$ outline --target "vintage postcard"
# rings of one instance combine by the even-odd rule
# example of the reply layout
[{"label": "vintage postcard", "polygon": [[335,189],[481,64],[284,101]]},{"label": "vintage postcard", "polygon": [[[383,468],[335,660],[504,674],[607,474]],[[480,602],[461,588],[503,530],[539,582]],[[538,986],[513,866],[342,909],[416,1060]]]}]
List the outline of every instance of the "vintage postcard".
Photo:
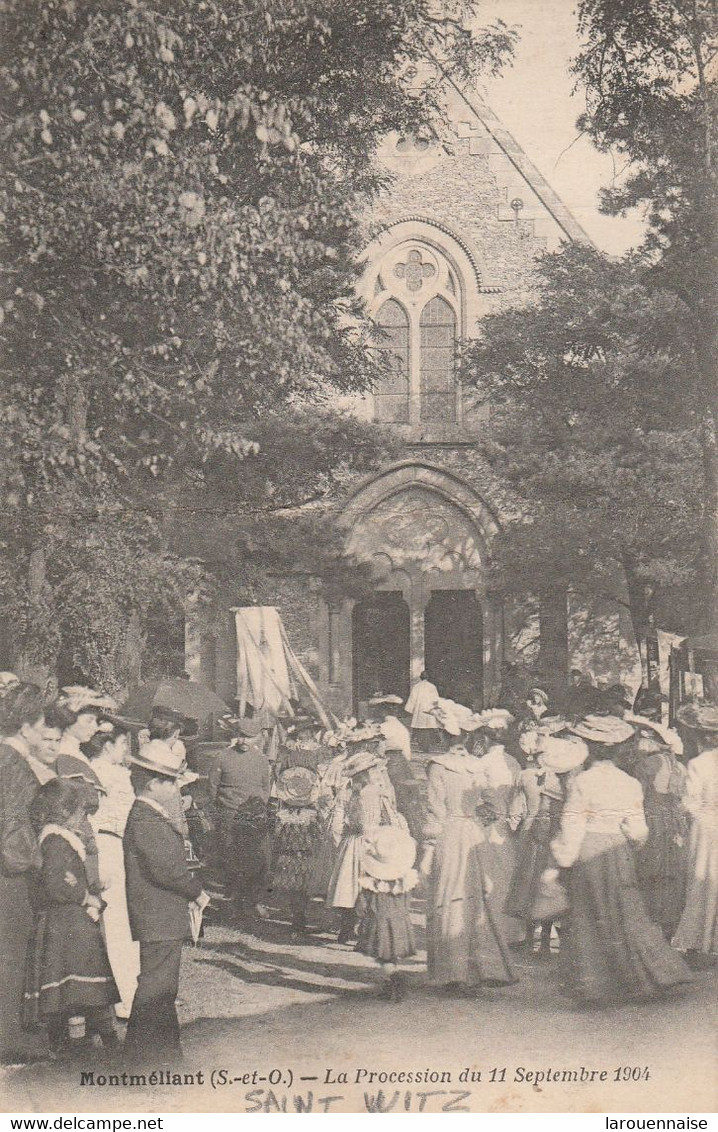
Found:
[{"label": "vintage postcard", "polygon": [[18,1113],[675,1113],[685,1128],[716,1101],[714,1010],[718,935],[718,459],[715,367],[715,159],[716,5],[709,0],[2,0],[0,390],[0,905],[2,1109]]}]

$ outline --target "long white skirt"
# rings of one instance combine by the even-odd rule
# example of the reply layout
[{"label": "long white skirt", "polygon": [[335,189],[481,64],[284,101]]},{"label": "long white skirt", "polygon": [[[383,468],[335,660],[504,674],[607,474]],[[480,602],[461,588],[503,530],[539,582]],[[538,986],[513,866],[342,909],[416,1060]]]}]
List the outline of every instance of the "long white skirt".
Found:
[{"label": "long white skirt", "polygon": [[100,832],[96,836],[98,848],[100,880],[104,888],[102,895],[107,905],[103,915],[103,925],[109,961],[121,998],[116,1008],[118,1017],[129,1017],[140,969],[139,944],[132,939],[129,922],[126,896],[124,860],[122,839],[113,835]]},{"label": "long white skirt", "polygon": [[327,895],[327,906],[346,909],[354,908],[360,892],[359,878],[360,874],[360,861],[363,838],[361,834],[350,834],[344,837],[339,847],[332,875],[329,883]]},{"label": "long white skirt", "polygon": [[714,814],[698,814],[692,818],[689,841],[689,874],[686,904],[673,941],[673,946],[682,951],[693,950],[710,954],[718,954],[718,833]]}]

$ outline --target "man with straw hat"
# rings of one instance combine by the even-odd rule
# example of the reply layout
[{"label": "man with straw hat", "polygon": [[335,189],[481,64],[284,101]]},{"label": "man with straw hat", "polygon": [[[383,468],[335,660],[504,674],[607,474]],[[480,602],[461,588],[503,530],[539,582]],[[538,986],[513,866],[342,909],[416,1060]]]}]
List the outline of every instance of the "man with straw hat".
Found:
[{"label": "man with straw hat", "polygon": [[168,811],[176,791],[176,782],[183,769],[183,756],[161,740],[150,740],[131,759],[131,779],[136,798],[128,819],[123,840],[128,908],[132,936],[140,943],[140,975],[127,1029],[125,1049],[131,1060],[145,1064],[159,1064],[158,1059],[182,1059],[176,1006],[183,941],[190,937],[190,903],[200,910],[210,901],[200,882],[188,869],[182,836],[171,821]]}]

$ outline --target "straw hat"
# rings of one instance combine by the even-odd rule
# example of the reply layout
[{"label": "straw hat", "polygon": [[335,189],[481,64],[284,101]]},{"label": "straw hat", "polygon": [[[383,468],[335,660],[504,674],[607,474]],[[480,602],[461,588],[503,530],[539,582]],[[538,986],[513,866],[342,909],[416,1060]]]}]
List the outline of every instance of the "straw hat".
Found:
[{"label": "straw hat", "polygon": [[548,706],[549,698],[546,691],[539,687],[534,687],[530,689],[527,699],[530,702],[540,701],[546,708]]},{"label": "straw hat", "polygon": [[277,798],[286,804],[300,807],[304,806],[309,807],[315,803],[319,794],[320,784],[317,774],[309,768],[299,766],[284,769],[277,778],[275,789]]},{"label": "straw hat", "polygon": [[140,747],[139,752],[130,757],[130,763],[143,768],[160,776],[168,777],[176,780],[185,768],[184,754],[180,751],[176,750],[167,743],[161,740],[151,740]]},{"label": "straw hat", "polygon": [[379,765],[384,761],[378,752],[363,750],[355,753],[350,756],[345,763],[343,768],[344,776],[350,778],[362,772]]},{"label": "straw hat", "polygon": [[382,826],[364,841],[361,860],[361,869],[365,874],[378,880],[393,881],[401,879],[412,869],[416,856],[416,843],[409,833],[397,826]]},{"label": "straw hat", "polygon": [[509,728],[514,721],[514,717],[508,710],[497,708],[490,708],[478,713],[478,726],[482,728],[487,728],[493,730],[505,730]]},{"label": "straw hat", "polygon": [[553,736],[545,736],[539,752],[541,765],[545,768],[559,774],[576,769],[582,765],[588,757],[589,751],[585,743],[577,738],[560,738]]},{"label": "straw hat", "polygon": [[634,733],[634,728],[619,717],[610,715],[603,716],[589,714],[568,729],[575,734],[588,741],[606,745],[618,745],[629,739]]}]

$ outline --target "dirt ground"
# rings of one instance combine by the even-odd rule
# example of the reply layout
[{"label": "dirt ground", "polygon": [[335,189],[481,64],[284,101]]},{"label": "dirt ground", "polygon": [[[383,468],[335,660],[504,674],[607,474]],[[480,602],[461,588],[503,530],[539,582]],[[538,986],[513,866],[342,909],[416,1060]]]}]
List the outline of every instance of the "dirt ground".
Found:
[{"label": "dirt ground", "polygon": [[[404,1003],[387,1004],[377,998],[378,972],[372,961],[337,942],[328,925],[300,936],[276,915],[247,931],[220,922],[208,926],[203,941],[184,952],[180,1007],[188,1084],[165,1084],[107,1083],[108,1075],[117,1071],[99,1054],[81,1067],[45,1063],[5,1072],[3,1108],[10,1111],[159,1112],[391,1111],[395,1112],[490,1111],[695,1112],[715,1108],[716,1089],[713,975],[702,973],[684,996],[673,1001],[600,1010],[580,1010],[561,992],[558,958],[522,960],[516,986],[482,991],[476,999],[446,999],[427,983],[423,951],[406,964],[410,993]],[[423,918],[419,902],[414,913],[420,940]],[[148,1065],[147,1075],[167,1069]]]}]

